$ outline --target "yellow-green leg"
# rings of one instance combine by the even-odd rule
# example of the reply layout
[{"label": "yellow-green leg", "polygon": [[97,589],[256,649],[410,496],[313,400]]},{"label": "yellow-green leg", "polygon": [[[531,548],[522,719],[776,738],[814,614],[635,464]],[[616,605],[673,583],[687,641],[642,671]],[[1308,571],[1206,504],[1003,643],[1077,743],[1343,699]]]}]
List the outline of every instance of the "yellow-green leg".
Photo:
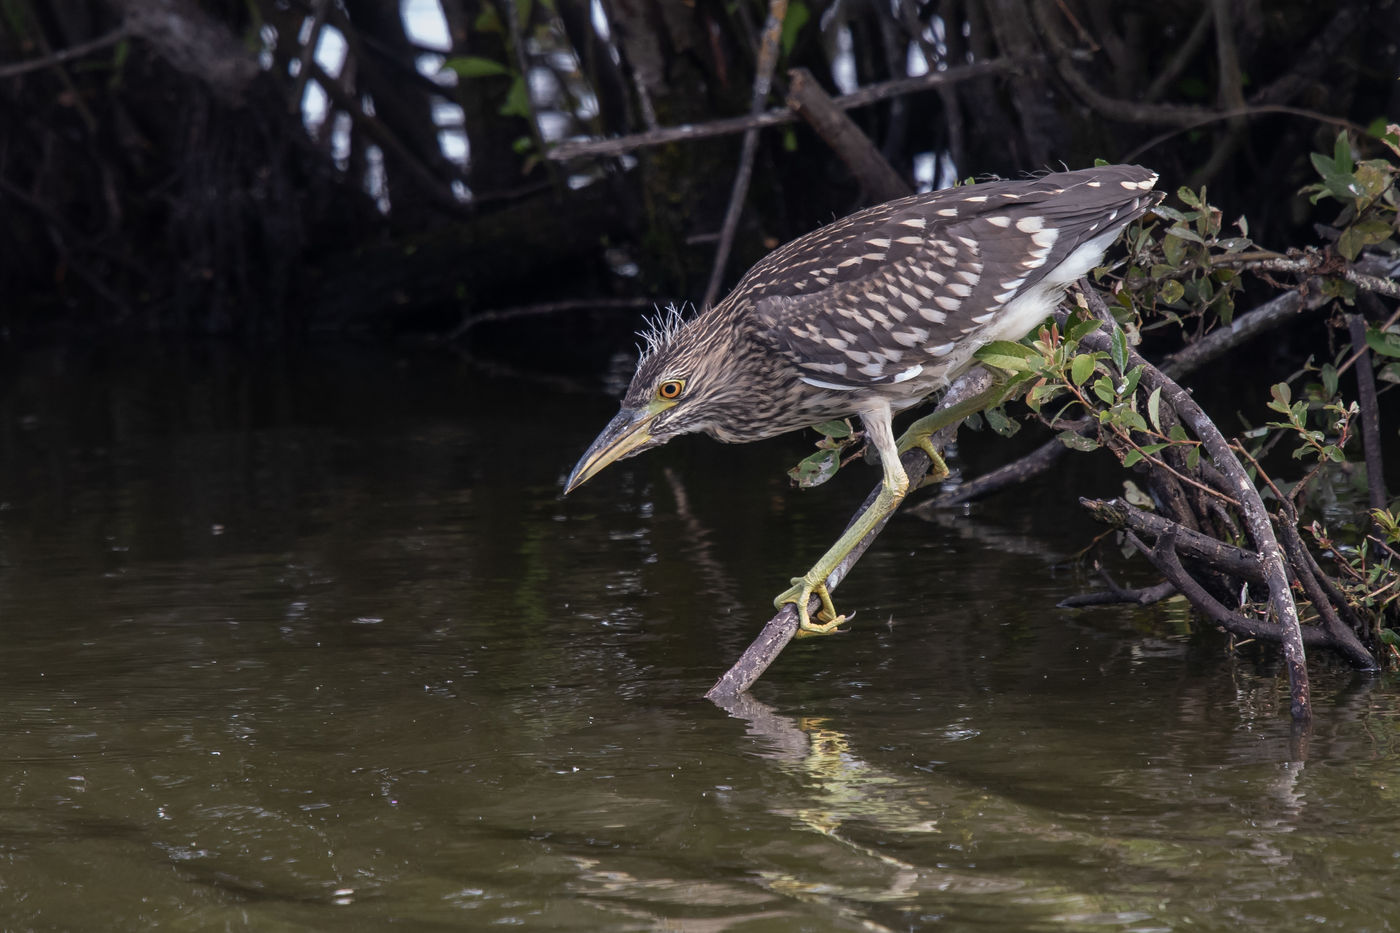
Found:
[{"label": "yellow-green leg", "polygon": [[[929,455],[932,462],[929,479],[935,481],[945,478],[949,472],[939,452],[931,442],[931,437],[942,429],[1003,400],[1004,387],[995,386],[985,392],[917,420],[896,443],[893,436],[890,408],[885,405],[861,413],[867,437],[879,453],[884,473],[882,487],[876,498],[804,576],[792,578],[792,585],[774,600],[775,608],[793,602],[798,612],[798,637],[831,634],[848,618],[836,612],[827,585],[828,578],[860,541],[894,512],[908,491],[909,479],[900,462],[900,453],[919,446]],[[810,618],[808,604],[814,594],[820,602],[816,623]]]}]

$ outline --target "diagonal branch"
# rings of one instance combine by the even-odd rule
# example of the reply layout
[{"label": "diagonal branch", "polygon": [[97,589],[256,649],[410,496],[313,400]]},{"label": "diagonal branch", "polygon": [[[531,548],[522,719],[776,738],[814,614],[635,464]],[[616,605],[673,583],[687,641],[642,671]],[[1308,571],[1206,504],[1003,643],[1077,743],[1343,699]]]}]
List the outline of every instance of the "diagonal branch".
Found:
[{"label": "diagonal branch", "polygon": [[[704,697],[718,703],[746,692],[766,670],[796,634],[798,625],[796,608],[790,603],[784,605],[768,622],[735,664],[711,687]],[[979,365],[956,380],[940,402],[937,410],[946,410],[990,390],[995,381],[992,373]],[[825,581],[828,591],[834,592],[846,575],[885,527],[888,517],[858,542]],[[930,470],[931,462],[924,450],[916,448],[903,455],[901,462],[909,478],[911,489],[916,488]],[[933,445],[942,448],[954,436],[959,425],[954,423],[931,438]],[[852,517],[852,523],[868,508],[882,489],[878,483]],[[808,608],[813,615],[820,609],[820,600],[814,595]]]}]

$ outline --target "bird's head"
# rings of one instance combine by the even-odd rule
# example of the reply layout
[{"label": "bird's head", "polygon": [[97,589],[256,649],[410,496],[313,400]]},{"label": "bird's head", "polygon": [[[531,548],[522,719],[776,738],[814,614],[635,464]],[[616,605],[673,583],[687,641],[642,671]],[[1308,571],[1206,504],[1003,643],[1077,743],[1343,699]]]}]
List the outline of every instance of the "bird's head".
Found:
[{"label": "bird's head", "polygon": [[734,362],[728,348],[728,329],[711,326],[713,314],[686,321],[673,309],[654,320],[641,336],[647,342],[618,414],[606,426],[583,455],[564,486],[566,495],[614,462],[663,444],[679,435],[711,429],[718,407],[733,394],[732,380],[725,377]]}]

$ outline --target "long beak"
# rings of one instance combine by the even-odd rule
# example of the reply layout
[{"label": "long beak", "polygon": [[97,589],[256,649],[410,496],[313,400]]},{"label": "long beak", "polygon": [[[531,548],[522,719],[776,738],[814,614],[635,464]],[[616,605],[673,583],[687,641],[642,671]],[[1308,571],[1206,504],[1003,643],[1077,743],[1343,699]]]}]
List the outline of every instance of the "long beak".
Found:
[{"label": "long beak", "polygon": [[656,443],[648,428],[660,410],[652,409],[633,409],[623,408],[603,430],[580,459],[566,483],[564,491],[566,495],[611,464]]}]

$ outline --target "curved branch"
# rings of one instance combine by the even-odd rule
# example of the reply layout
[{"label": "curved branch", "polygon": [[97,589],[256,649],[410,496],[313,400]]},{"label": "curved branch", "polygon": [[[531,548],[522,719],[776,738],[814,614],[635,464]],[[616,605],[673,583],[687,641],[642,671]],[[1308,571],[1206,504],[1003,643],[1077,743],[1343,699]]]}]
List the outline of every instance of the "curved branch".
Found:
[{"label": "curved branch", "polygon": [[[1145,392],[1160,388],[1162,400],[1171,405],[1182,421],[1195,435],[1228,481],[1232,497],[1238,501],[1249,536],[1258,550],[1269,593],[1270,610],[1275,618],[1289,676],[1293,718],[1299,722],[1311,719],[1310,689],[1303,638],[1282,551],[1274,532],[1271,520],[1255,487],[1219,429],[1185,390],[1130,348],[1128,352],[1128,365],[1133,368],[1142,367],[1140,385]],[[1113,322],[1101,297],[1088,281],[1081,281],[1081,288],[1095,314]],[[1084,337],[1082,345],[1097,351],[1111,352],[1111,343],[1106,327]]]}]

